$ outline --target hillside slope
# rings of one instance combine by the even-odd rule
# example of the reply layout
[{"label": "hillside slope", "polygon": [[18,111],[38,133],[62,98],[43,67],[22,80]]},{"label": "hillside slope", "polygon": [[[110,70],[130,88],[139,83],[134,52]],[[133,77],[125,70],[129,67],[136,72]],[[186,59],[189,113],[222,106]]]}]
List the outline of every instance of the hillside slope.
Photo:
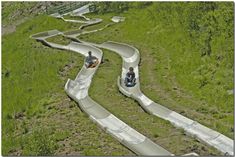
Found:
[{"label": "hillside slope", "polygon": [[[127,17],[125,23],[109,28],[103,32],[98,32],[91,35],[86,35],[82,36],[82,40],[101,43],[108,40],[117,41],[133,45],[140,50],[142,59],[140,68],[142,88],[152,99],[159,103],[179,112],[192,119],[197,120],[205,125],[226,135],[233,138],[233,95],[230,90],[233,90],[233,29],[233,10],[231,3],[154,3],[143,9],[131,9],[121,15]],[[204,11],[204,16],[202,16],[199,10]],[[196,10],[192,13],[188,14],[191,9]],[[191,28],[192,22],[197,28]],[[206,38],[210,39],[209,43]],[[208,33],[214,31],[213,34]],[[214,9],[209,8],[214,6]],[[226,18],[223,18],[226,13]]]},{"label": "hillside slope", "polygon": [[[31,34],[52,29],[57,29],[61,31],[77,29],[80,25],[68,23],[43,15],[38,15],[17,26],[16,32],[2,36],[2,130],[2,155],[9,155],[129,155],[134,155],[131,151],[127,149],[91,122],[85,114],[68,98],[63,89],[68,78],[74,78],[85,60],[79,55],[49,48],[40,44],[29,38]],[[189,35],[178,21],[172,24],[166,23],[175,19],[175,13],[169,14],[173,17],[165,18],[167,12],[164,8],[172,5],[155,3],[140,8],[136,3],[128,3],[135,6],[124,13],[114,13],[115,9],[109,13],[93,14],[88,16],[109,19],[112,15],[119,14],[126,17],[126,21],[108,28],[100,32],[81,37],[85,40],[99,42],[110,40],[132,44],[139,49],[142,57],[140,68],[141,86],[144,92],[155,101],[204,124],[228,136],[233,138],[233,97],[226,92],[233,89],[233,61],[231,57],[233,53],[232,36],[227,41],[228,46],[221,45],[221,52],[212,44],[220,39],[211,42],[212,52],[210,56],[201,56],[200,49],[193,43]],[[121,70],[121,58],[112,52],[104,51],[105,63],[101,65],[94,78],[90,92],[91,97],[122,120],[174,154],[180,155],[194,151],[201,155],[219,155],[220,153],[214,149],[205,145],[194,139],[186,136],[182,130],[174,128],[171,124],[161,119],[146,113],[140,108],[136,102],[120,94],[116,86],[116,79]],[[204,72],[209,79],[202,87],[200,81],[204,76]],[[162,11],[154,12],[163,7]],[[219,53],[221,59],[217,59]]]}]

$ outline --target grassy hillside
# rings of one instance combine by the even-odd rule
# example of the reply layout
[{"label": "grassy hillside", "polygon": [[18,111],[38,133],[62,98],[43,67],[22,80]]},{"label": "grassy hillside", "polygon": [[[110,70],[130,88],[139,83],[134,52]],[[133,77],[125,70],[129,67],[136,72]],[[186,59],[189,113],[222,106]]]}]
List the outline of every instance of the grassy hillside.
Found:
[{"label": "grassy hillside", "polygon": [[[82,66],[84,60],[82,56],[74,53],[49,48],[28,37],[35,33],[53,29],[57,29],[61,31],[78,29],[79,25],[66,22],[43,15],[39,15],[18,26],[16,32],[2,36],[2,155],[134,155],[131,151],[121,145],[113,138],[98,127],[78,108],[75,102],[69,99],[63,89],[68,78],[74,78]],[[126,17],[125,22],[111,26],[101,32],[82,36],[83,39],[96,42],[102,42],[108,40],[118,41],[131,44],[139,49],[142,57],[140,68],[141,87],[145,94],[157,102],[181,113],[233,138],[233,96],[227,94],[226,89],[233,89],[233,67],[233,61],[231,51],[222,53],[223,58],[218,68],[215,57],[217,48],[212,48],[213,52],[209,57],[201,57],[200,50],[192,43],[191,39],[181,26],[165,25],[161,18],[164,14],[154,14],[156,19],[149,16],[151,11],[157,8],[155,4],[144,8],[132,9],[120,14]],[[101,65],[94,77],[90,91],[91,97],[119,118],[163,147],[176,155],[188,153],[193,151],[201,155],[221,155],[218,151],[187,136],[182,130],[174,128],[170,123],[144,112],[134,100],[127,98],[117,91],[116,80],[121,71],[121,58],[112,52],[104,50],[105,63]],[[200,88],[200,75],[204,76],[204,71],[210,74],[214,67],[216,71],[207,84]],[[88,17],[100,17],[105,19],[115,13],[105,13],[102,15],[92,14]],[[64,45],[63,38],[50,39]],[[215,85],[217,80],[221,83]],[[103,77],[108,73],[109,77]]]},{"label": "grassy hillside", "polygon": [[[69,24],[45,15],[35,17],[32,21],[31,19],[18,27],[16,32],[8,35],[3,36],[2,45],[2,104],[3,108],[2,121],[2,126],[3,130],[2,135],[2,155],[32,155],[73,154],[92,155],[96,154],[104,155],[133,154],[128,150],[122,146],[115,140],[105,133],[99,128],[83,113],[77,108],[75,103],[68,98],[64,91],[64,86],[68,78],[74,78],[82,66],[84,58],[77,54],[53,49],[42,45],[34,40],[29,38],[30,35],[39,32],[53,29],[57,29],[63,31],[77,28],[75,24]],[[95,142],[94,139],[101,139]]]},{"label": "grassy hillside", "polygon": [[[126,21],[119,25],[109,28],[102,32],[98,32],[91,35],[85,35],[81,37],[85,40],[101,43],[108,40],[117,41],[133,45],[139,49],[142,57],[140,71],[142,90],[152,99],[159,103],[188,117],[198,121],[205,125],[233,138],[233,108],[233,95],[228,91],[233,90],[233,36],[224,36],[234,30],[229,20],[221,17],[223,12],[231,13],[232,6],[226,5],[229,3],[219,3],[217,12],[222,14],[217,16],[217,21],[223,22],[228,21],[229,22],[225,28],[218,29],[210,43],[211,50],[210,55],[203,55],[202,46],[198,44],[202,37],[197,33],[198,39],[191,35],[193,33],[187,30],[187,21],[183,23],[179,20],[179,13],[174,12],[176,7],[183,5],[186,9],[180,8],[178,11],[184,12],[194,4],[192,3],[166,3],[155,3],[144,9],[129,9],[129,11],[120,15],[126,16]],[[171,8],[171,14],[166,14],[169,9],[163,10],[167,7]],[[158,9],[159,14],[154,14],[155,9]],[[229,17],[233,17],[230,13]],[[211,27],[215,27],[214,23]],[[217,34],[225,34],[223,36]],[[205,33],[202,30],[201,34]]]},{"label": "grassy hillside", "polygon": [[25,17],[26,13],[27,12],[31,11],[31,10],[35,4],[37,5],[38,3],[30,3],[14,2],[16,3],[4,2],[6,3],[2,3],[2,10],[3,8],[2,17],[2,21],[5,25],[15,23],[13,22],[19,18],[21,19]]}]

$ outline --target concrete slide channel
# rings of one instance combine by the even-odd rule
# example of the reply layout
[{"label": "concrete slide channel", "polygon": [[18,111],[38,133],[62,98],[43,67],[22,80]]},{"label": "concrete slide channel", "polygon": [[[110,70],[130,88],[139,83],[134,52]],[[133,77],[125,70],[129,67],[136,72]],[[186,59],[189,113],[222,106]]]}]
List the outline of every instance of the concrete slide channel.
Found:
[{"label": "concrete slide channel", "polygon": [[[220,133],[209,128],[201,124],[171,110],[159,104],[154,102],[142,93],[140,89],[139,74],[138,66],[140,58],[139,51],[135,48],[126,44],[114,42],[109,41],[97,46],[103,48],[108,49],[115,52],[121,56],[123,60],[122,69],[122,75],[118,78],[117,82],[119,89],[123,94],[136,100],[137,100],[143,109],[150,114],[155,115],[161,118],[169,121],[175,126],[184,129],[186,133],[194,137],[207,144],[216,148],[223,153],[233,155],[233,145],[234,141]],[[126,87],[124,83],[125,76],[128,71],[128,67],[133,67],[136,74],[136,85],[133,87]]]},{"label": "concrete slide channel", "polygon": [[[92,79],[92,78],[96,71],[99,65],[94,68],[86,68],[84,64],[82,68],[74,80],[68,80],[65,86],[65,90],[68,95],[79,104],[79,106],[84,112],[88,114],[89,118],[94,122],[98,124],[99,126],[125,146],[138,155],[165,155],[169,156],[174,154],[169,152],[160,146],[155,143],[145,136],[138,132],[116,117],[104,108],[89,97],[88,92]],[[87,44],[83,43],[72,42],[68,45],[64,46],[64,45],[57,44],[46,41],[47,38],[55,36],[62,33],[56,30],[51,30],[53,31],[44,32],[36,34],[31,37],[37,40],[50,47],[65,50],[73,51],[81,54],[86,56],[88,51],[92,51],[94,56],[98,58],[99,62],[101,62],[102,56],[103,54],[101,50],[97,48]]]},{"label": "concrete slide channel", "polygon": [[[169,121],[175,126],[184,129],[187,134],[194,137],[228,155],[233,155],[233,145],[234,141],[220,133],[204,126],[201,124],[175,112],[159,104],[154,102],[142,93],[140,89],[139,74],[138,66],[140,59],[140,54],[137,49],[129,45],[110,41],[100,44],[98,44],[82,41],[77,38],[79,35],[99,31],[109,26],[109,25],[97,30],[87,31],[82,31],[82,28],[102,22],[102,19],[93,19],[91,20],[82,15],[89,12],[86,7],[84,7],[71,12],[72,14],[83,17],[86,21],[82,21],[83,25],[76,31],[71,31],[63,33],[55,30],[40,33],[30,36],[33,38],[50,47],[60,49],[73,51],[86,56],[88,51],[92,51],[94,56],[95,56],[101,61],[103,52],[99,48],[107,49],[115,52],[121,56],[123,60],[121,76],[117,80],[118,88],[123,94],[136,100],[147,113],[152,114]],[[65,86],[65,91],[71,98],[77,102],[82,110],[89,115],[90,119],[96,123],[108,133],[117,139],[121,143],[138,155],[174,155],[169,152],[132,128],[113,115],[89,97],[88,92],[93,76],[99,65],[92,69],[87,69],[84,65],[74,80],[68,80]],[[53,43],[46,41],[47,38],[58,35],[61,34],[78,42],[72,42],[66,46]],[[129,67],[133,67],[136,75],[136,85],[133,87],[126,87],[124,83],[125,76],[128,71]],[[52,16],[56,17],[68,22],[81,22],[78,20],[63,19],[63,15],[53,14]]]}]

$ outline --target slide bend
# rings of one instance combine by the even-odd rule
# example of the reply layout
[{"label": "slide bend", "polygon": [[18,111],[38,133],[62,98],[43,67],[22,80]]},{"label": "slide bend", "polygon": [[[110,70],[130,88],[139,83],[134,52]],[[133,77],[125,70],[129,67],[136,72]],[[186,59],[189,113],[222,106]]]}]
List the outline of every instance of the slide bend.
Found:
[{"label": "slide bend", "polygon": [[[139,155],[174,155],[160,146],[155,143],[145,136],[135,130],[112,114],[96,102],[89,97],[88,92],[90,86],[92,81],[92,78],[96,71],[99,66],[98,64],[95,68],[86,68],[84,64],[82,68],[74,80],[68,80],[65,86],[65,90],[68,95],[79,104],[79,107],[88,115],[91,120],[99,125],[103,129],[110,134],[120,142],[135,153]],[[99,49],[90,45],[83,43],[72,42],[66,46],[46,41],[47,38],[61,34],[62,33],[56,30],[49,31],[40,33],[30,36],[37,40],[50,47],[64,50],[68,50],[76,52],[86,56],[88,51],[92,51],[93,55],[97,57],[100,63],[102,58],[103,52]]]},{"label": "slide bend", "polygon": [[[138,66],[140,60],[140,56],[139,52],[136,48],[126,44],[110,41],[100,44],[93,44],[98,47],[107,49],[115,52],[121,56],[123,61],[122,66],[122,72],[120,77],[118,77],[117,83],[119,89],[123,94],[136,100],[137,100],[144,110],[150,114],[152,114],[169,121],[175,126],[183,129],[190,135],[216,148],[220,151],[226,154],[227,153],[233,156],[233,145],[234,141],[224,135],[205,126],[201,124],[171,110],[153,101],[142,93],[140,89],[139,75],[139,71]],[[128,71],[129,67],[133,67],[136,75],[136,85],[133,87],[126,87],[124,82],[126,74]],[[85,42],[83,43],[89,43]]]},{"label": "slide bend", "polygon": [[[140,58],[139,51],[135,48],[131,46],[126,44],[109,41],[102,44],[96,44],[82,41],[77,38],[77,36],[102,30],[111,24],[107,25],[103,28],[97,30],[87,31],[82,31],[80,30],[86,27],[98,23],[102,21],[101,19],[97,19],[91,20],[82,15],[88,12],[86,8],[82,10],[73,11],[73,13],[83,17],[88,21],[83,24],[78,30],[65,32],[63,33],[56,30],[41,33],[34,35],[34,38],[40,41],[46,45],[56,48],[62,49],[66,49],[81,53],[82,52],[86,52],[90,49],[91,51],[91,45],[102,48],[108,49],[117,53],[121,56],[123,60],[121,77],[118,78],[117,83],[120,91],[125,95],[134,99],[138,101],[145,111],[152,114],[169,121],[177,127],[183,128],[188,134],[195,137],[201,141],[206,143],[216,148],[222,152],[227,154],[233,155],[233,140],[215,131],[204,126],[197,122],[183,116],[159,104],[154,102],[142,93],[140,89],[139,74],[138,66]],[[97,119],[105,119],[103,116],[99,117],[98,115],[110,115],[116,119],[116,117],[109,113],[105,114],[104,113],[108,112],[98,104],[91,99],[88,95],[88,89],[90,85],[92,77],[94,73],[87,71],[83,65],[82,69],[79,73],[74,81],[70,80],[66,83],[65,89],[68,95],[78,102],[81,109],[85,111],[89,115],[91,119],[97,123],[108,132],[118,139],[119,141],[137,154],[144,155],[152,154],[153,155],[169,155],[170,153],[159,146],[158,146],[151,141],[153,147],[148,147],[152,149],[149,149],[137,147],[133,148],[130,142],[126,142],[123,138],[118,138],[119,136],[112,133],[108,127],[100,123]],[[64,36],[72,39],[82,43],[76,43],[72,42],[69,46],[63,46],[45,41],[43,38],[55,35],[59,35],[57,34],[61,34]],[[132,66],[136,75],[136,85],[133,87],[126,87],[124,83],[125,76],[128,71],[128,68]],[[90,112],[86,109],[87,104],[94,104],[90,106],[100,106],[94,111]],[[68,22],[78,22],[75,20],[64,19],[63,16],[57,14],[52,16],[60,18]],[[78,49],[74,47],[83,47],[80,45],[86,45],[84,51]],[[92,51],[97,52],[99,51],[102,57],[102,52],[98,49],[93,48]],[[101,107],[102,109],[101,114],[96,115],[96,113]],[[113,121],[109,124],[115,124]],[[124,123],[118,119],[120,123]],[[142,145],[148,146],[148,144],[144,144]],[[156,150],[156,153],[151,151]],[[107,119],[110,116],[106,116]],[[98,69],[96,67],[94,70]]]}]

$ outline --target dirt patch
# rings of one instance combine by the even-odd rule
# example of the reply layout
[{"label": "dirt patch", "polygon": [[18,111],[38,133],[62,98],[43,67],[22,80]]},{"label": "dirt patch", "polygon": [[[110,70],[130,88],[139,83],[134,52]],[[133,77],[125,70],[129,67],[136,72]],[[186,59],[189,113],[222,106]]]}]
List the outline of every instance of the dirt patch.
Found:
[{"label": "dirt patch", "polygon": [[18,112],[20,113],[16,113],[14,116],[15,119],[21,119],[26,115],[22,112]]},{"label": "dirt patch", "polygon": [[13,23],[14,24],[8,25],[3,25],[2,28],[2,36],[8,34],[12,33],[16,31],[16,27],[21,24],[25,22],[28,18],[22,18],[24,19],[20,19]]},{"label": "dirt patch", "polygon": [[64,67],[59,69],[58,73],[60,77],[64,80],[66,80],[70,70],[74,68],[76,65],[76,63],[72,61],[70,62],[64,66]]},{"label": "dirt patch", "polygon": [[17,149],[12,149],[12,151],[11,149],[9,153],[13,156],[21,156],[22,152],[22,150],[17,150],[19,149],[15,150]]}]

